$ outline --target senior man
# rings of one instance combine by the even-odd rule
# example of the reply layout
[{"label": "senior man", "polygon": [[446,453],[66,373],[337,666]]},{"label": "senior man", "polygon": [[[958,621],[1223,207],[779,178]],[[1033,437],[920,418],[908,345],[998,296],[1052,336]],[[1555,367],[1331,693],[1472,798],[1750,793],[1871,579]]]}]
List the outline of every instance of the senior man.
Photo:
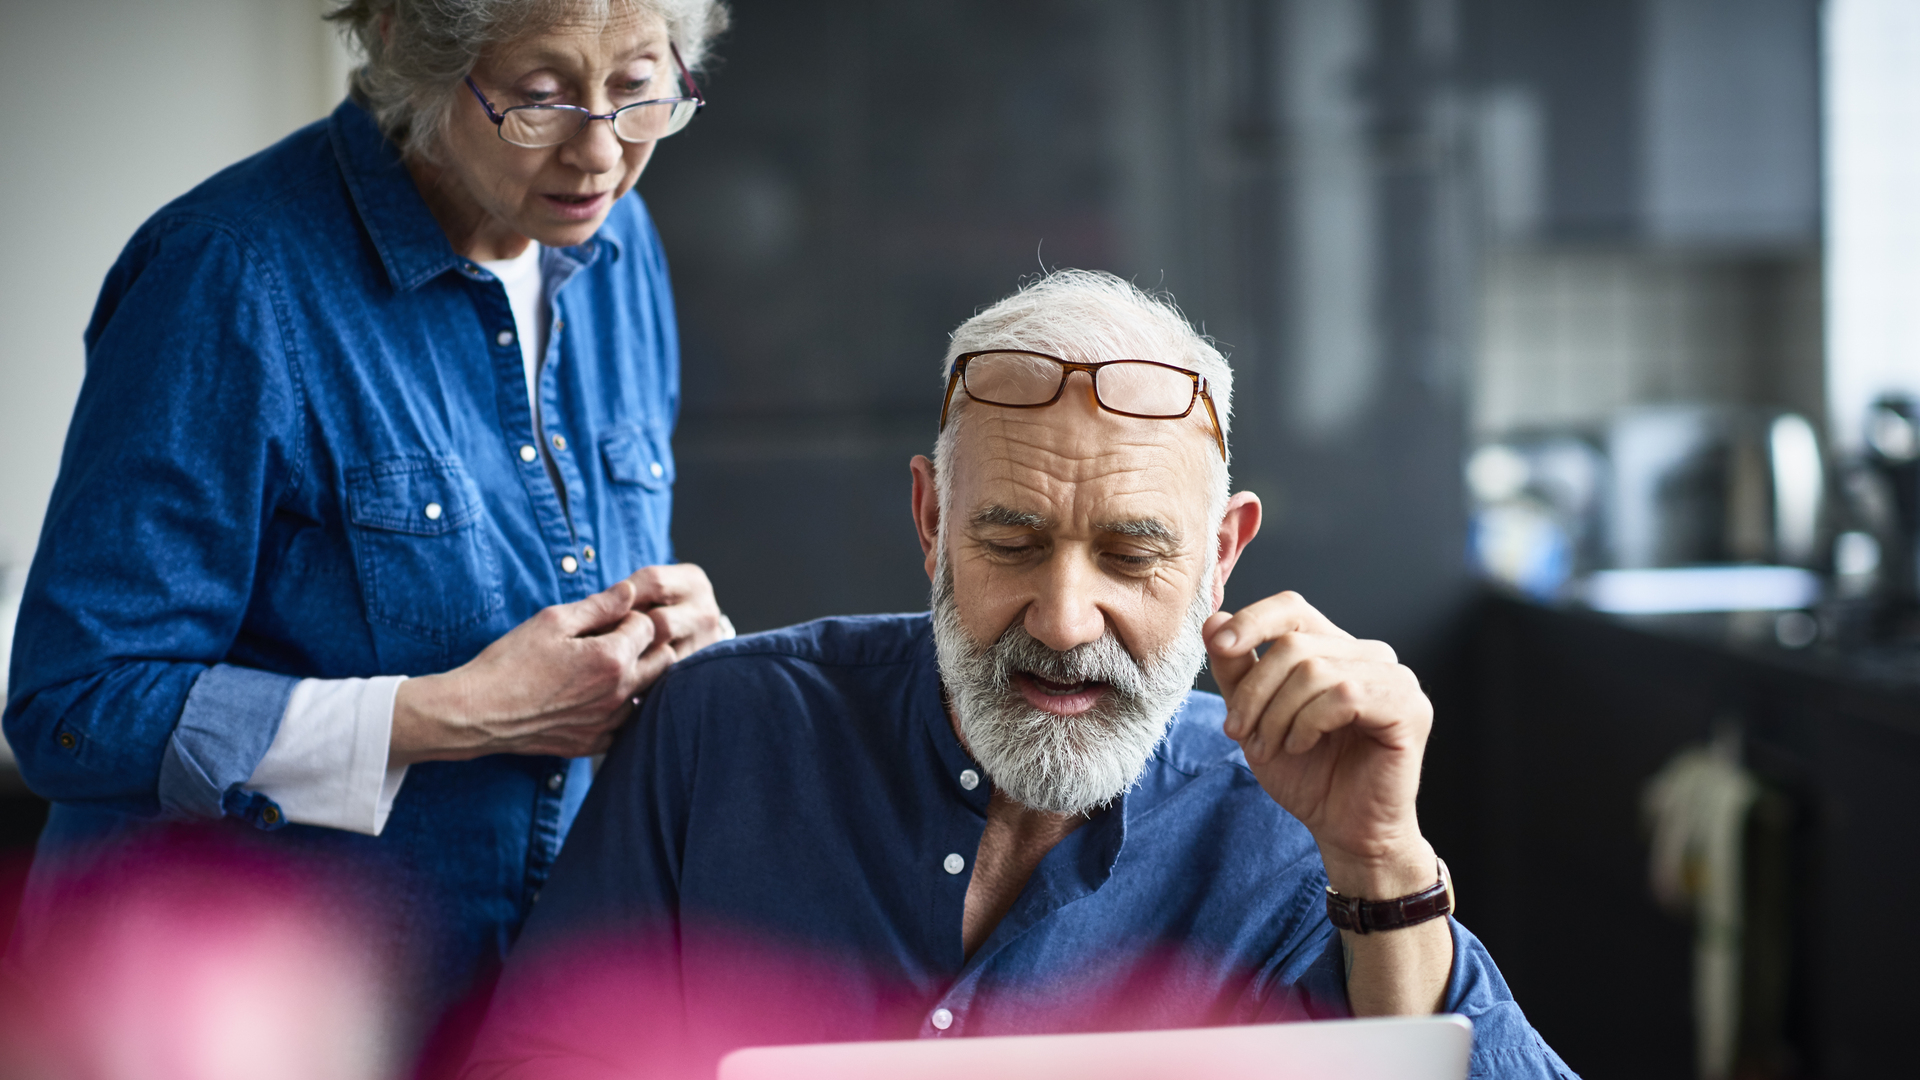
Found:
[{"label": "senior man", "polygon": [[[1475,1021],[1474,1076],[1571,1076],[1526,1022],[1482,945],[1450,917],[1451,882],[1415,818],[1415,796],[1432,707],[1388,645],[1349,636],[1292,592],[1220,613],[1227,577],[1261,523],[1257,496],[1227,493],[1231,370],[1173,307],[1110,275],[1068,270],[1049,275],[967,321],[953,335],[937,456],[912,460],[912,509],[933,587],[930,615],[829,619],[708,648],[667,675],[603,768],[504,977],[470,1066],[470,1076],[594,1074],[606,1065],[696,1076],[732,1045],[1108,1029],[1456,1011]],[[1208,660],[1226,700],[1190,688]]]}]

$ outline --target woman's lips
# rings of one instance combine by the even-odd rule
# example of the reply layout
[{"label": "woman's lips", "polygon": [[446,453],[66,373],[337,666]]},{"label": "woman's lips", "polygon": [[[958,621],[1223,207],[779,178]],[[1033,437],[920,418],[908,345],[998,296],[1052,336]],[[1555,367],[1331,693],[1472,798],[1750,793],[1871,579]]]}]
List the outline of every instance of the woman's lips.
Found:
[{"label": "woman's lips", "polygon": [[1105,683],[1091,681],[1068,684],[1054,682],[1026,672],[1019,672],[1014,675],[1014,683],[1025,700],[1036,709],[1061,716],[1076,716],[1095,706],[1108,689]]},{"label": "woman's lips", "polygon": [[588,220],[603,212],[609,202],[609,193],[603,192],[585,195],[555,194],[541,194],[542,199],[554,215],[565,220]]}]

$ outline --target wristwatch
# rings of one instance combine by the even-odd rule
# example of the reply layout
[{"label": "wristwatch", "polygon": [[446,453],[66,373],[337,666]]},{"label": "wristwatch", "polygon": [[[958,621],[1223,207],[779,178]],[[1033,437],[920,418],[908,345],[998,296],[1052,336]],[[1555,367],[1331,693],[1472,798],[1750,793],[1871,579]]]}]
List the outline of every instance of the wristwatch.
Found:
[{"label": "wristwatch", "polygon": [[1390,900],[1372,901],[1341,895],[1329,886],[1326,890],[1328,917],[1336,928],[1361,934],[1406,928],[1451,914],[1455,909],[1455,897],[1450,874],[1444,860],[1437,858],[1438,881],[1431,887],[1413,894]]}]

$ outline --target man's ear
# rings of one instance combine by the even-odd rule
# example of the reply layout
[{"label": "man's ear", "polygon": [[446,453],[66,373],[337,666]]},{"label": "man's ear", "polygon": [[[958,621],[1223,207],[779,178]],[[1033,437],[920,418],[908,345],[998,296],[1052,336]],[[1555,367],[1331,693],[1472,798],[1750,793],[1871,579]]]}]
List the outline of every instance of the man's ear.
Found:
[{"label": "man's ear", "polygon": [[1219,610],[1224,601],[1224,589],[1226,582],[1240,555],[1258,532],[1262,518],[1262,508],[1258,495],[1244,491],[1232,496],[1221,521],[1217,535],[1217,560],[1212,599],[1214,609]]},{"label": "man's ear", "polygon": [[915,455],[911,461],[912,485],[912,509],[917,535],[922,546],[926,570],[930,581],[936,578],[937,541],[940,515],[940,503],[936,481],[934,463],[924,455]]}]

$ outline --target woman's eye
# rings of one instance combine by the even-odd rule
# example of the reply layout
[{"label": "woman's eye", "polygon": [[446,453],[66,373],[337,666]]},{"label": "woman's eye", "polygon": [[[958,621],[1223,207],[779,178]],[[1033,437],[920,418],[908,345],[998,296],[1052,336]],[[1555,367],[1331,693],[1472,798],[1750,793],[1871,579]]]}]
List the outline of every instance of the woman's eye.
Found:
[{"label": "woman's eye", "polygon": [[531,89],[522,91],[521,95],[528,104],[547,104],[555,102],[560,96],[558,91],[547,89]]}]

